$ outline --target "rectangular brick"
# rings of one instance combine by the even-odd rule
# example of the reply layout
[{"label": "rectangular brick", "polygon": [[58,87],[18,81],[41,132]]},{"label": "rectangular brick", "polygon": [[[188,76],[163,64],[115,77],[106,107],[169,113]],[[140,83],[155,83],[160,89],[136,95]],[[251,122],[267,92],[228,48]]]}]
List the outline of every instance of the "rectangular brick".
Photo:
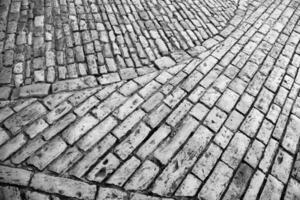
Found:
[{"label": "rectangular brick", "polygon": [[262,124],[257,134],[256,138],[263,142],[265,144],[267,144],[271,136],[272,132],[274,128],[274,125],[269,121],[265,119]]},{"label": "rectangular brick", "polygon": [[219,160],[216,167],[206,182],[202,187],[198,195],[198,198],[219,200],[224,192],[233,174],[233,170],[224,163],[220,161]]},{"label": "rectangular brick", "polygon": [[19,164],[21,163],[29,157],[40,148],[47,142],[40,137],[39,137],[34,138],[36,139],[30,140],[23,146],[12,156],[11,161],[15,164]]},{"label": "rectangular brick", "polygon": [[227,128],[226,127],[222,127],[221,129],[216,135],[214,139],[214,142],[223,149],[225,149],[232,137],[233,137],[234,133]]},{"label": "rectangular brick", "polygon": [[230,141],[229,145],[226,149],[222,156],[222,160],[227,163],[227,164],[233,168],[235,168],[238,166],[242,159],[245,153],[248,148],[250,141],[250,139],[241,133],[237,132],[239,133],[236,133],[232,140]]},{"label": "rectangular brick", "polygon": [[95,97],[93,96],[89,98],[83,103],[74,110],[74,111],[78,116],[82,116],[84,115],[90,110],[94,107],[99,104],[100,101]]},{"label": "rectangular brick", "polygon": [[90,185],[86,183],[66,178],[57,177],[43,174],[42,173],[38,173],[33,176],[30,186],[34,188],[35,189],[43,191],[49,193],[54,193],[65,196],[70,197],[87,200],[94,200],[96,193],[97,189],[95,185]]},{"label": "rectangular brick", "polygon": [[143,109],[147,112],[151,111],[154,108],[161,102],[163,101],[164,97],[165,96],[161,93],[159,92],[157,93],[156,93],[149,98],[142,106]]},{"label": "rectangular brick", "polygon": [[119,144],[116,147],[114,151],[121,159],[125,160],[135,149],[142,141],[146,138],[150,131],[150,128],[145,125],[144,123],[140,123],[132,132],[132,133]]},{"label": "rectangular brick", "polygon": [[259,127],[263,120],[264,116],[261,112],[254,108],[253,108],[247,116],[243,123],[242,124],[240,128],[240,130],[246,134],[250,137],[253,137],[257,132]]},{"label": "rectangular brick", "polygon": [[153,187],[152,192],[163,196],[172,194],[175,190],[183,178],[184,178],[188,171],[193,165],[196,161],[198,157],[206,147],[213,135],[213,133],[204,127],[200,127],[191,137],[188,141],[180,151],[172,160],[163,171],[160,175],[155,182]]},{"label": "rectangular brick", "polygon": [[155,80],[162,84],[164,84],[170,79],[173,77],[171,74],[165,71],[164,71],[159,75],[157,76]]},{"label": "rectangular brick", "polygon": [[267,172],[272,163],[273,160],[275,156],[278,145],[279,145],[277,141],[273,139],[271,139],[268,144],[265,150],[263,157],[260,162],[259,167],[263,172]]},{"label": "rectangular brick", "polygon": [[93,114],[96,115],[99,120],[102,120],[107,116],[114,110],[123,103],[126,99],[127,98],[117,92],[115,93],[114,93],[98,106],[94,109],[92,111]]},{"label": "rectangular brick", "polygon": [[195,196],[198,190],[199,189],[202,182],[200,180],[190,173],[190,174],[187,175],[177,190],[175,194],[175,196],[186,196],[190,197]]},{"label": "rectangular brick", "polygon": [[292,178],[289,181],[284,197],[284,199],[289,200],[291,200],[295,198],[299,198],[299,196],[298,192],[300,187],[300,183],[296,180]]},{"label": "rectangular brick", "polygon": [[[223,199],[225,200],[240,199],[244,192],[247,186],[247,184],[251,177],[253,172],[253,169],[249,166],[246,164],[242,163],[239,167],[235,174],[227,191],[225,194]],[[239,181],[242,180],[244,181]]]},{"label": "rectangular brick", "polygon": [[155,164],[152,162],[148,160],[146,160],[141,166],[133,175],[126,184],[124,188],[127,190],[145,190],[152,182],[155,178],[156,176],[159,172],[159,167]]},{"label": "rectangular brick", "polygon": [[203,181],[204,181],[211,171],[221,155],[222,151],[221,148],[214,144],[211,144],[205,152],[196,163],[193,168],[192,171],[197,177]]},{"label": "rectangular brick", "polygon": [[214,82],[212,86],[214,87],[212,88],[214,88],[221,92],[225,92],[224,91],[227,87],[231,81],[232,80],[223,74],[219,76]]},{"label": "rectangular brick", "polygon": [[123,186],[124,184],[128,179],[135,171],[139,166],[140,165],[140,161],[136,158],[134,157],[132,157],[129,159],[119,168],[113,174],[105,183],[112,184],[119,186]]},{"label": "rectangular brick", "polygon": [[74,124],[64,131],[62,135],[65,140],[66,140],[68,144],[72,144],[76,142],[78,139],[84,135],[100,121],[94,117],[90,114],[87,114],[82,118],[75,122]]},{"label": "rectangular brick", "polygon": [[44,114],[46,113],[46,109],[41,103],[37,102],[35,102],[22,110],[19,112],[13,115],[4,122],[5,127],[7,128],[14,134],[19,131],[22,127],[35,120],[39,118]]},{"label": "rectangular brick", "polygon": [[153,80],[154,81],[152,81],[149,83],[143,88],[139,91],[139,93],[142,97],[146,99],[147,98],[161,87],[161,86],[162,85],[157,82]]},{"label": "rectangular brick", "polygon": [[61,92],[64,91],[71,91],[76,90],[83,89],[96,86],[97,85],[97,81],[95,77],[93,76],[87,76],[85,77],[74,79],[59,81],[55,82],[52,86],[52,92],[55,93]]},{"label": "rectangular brick", "polygon": [[145,120],[147,124],[148,124],[153,128],[157,126],[171,111],[171,109],[167,106],[164,104],[162,104],[162,105],[158,107],[158,108],[154,110],[147,116]]},{"label": "rectangular brick", "polygon": [[219,109],[220,108],[214,107],[209,113],[205,119],[204,124],[210,128],[215,132],[218,132],[222,125],[226,119],[227,118],[227,114]]},{"label": "rectangular brick", "polygon": [[61,156],[52,163],[51,162],[50,166],[47,168],[51,171],[55,172],[59,174],[67,170],[75,163],[81,158],[82,154],[78,149],[78,148],[74,146],[75,147],[68,148],[65,152],[61,154]]},{"label": "rectangular brick", "polygon": [[202,74],[206,74],[216,65],[218,61],[215,57],[211,56],[210,56],[204,60],[197,68],[197,70],[199,70]]},{"label": "rectangular brick", "polygon": [[171,114],[167,119],[166,122],[170,125],[174,127],[175,127],[178,122],[185,116],[192,106],[192,104],[188,101],[184,100]]},{"label": "rectangular brick", "polygon": [[0,165],[0,182],[2,183],[18,185],[23,186],[27,186],[33,173],[30,171],[22,169],[9,167]]},{"label": "rectangular brick", "polygon": [[25,144],[27,140],[24,134],[21,133],[11,139],[3,145],[0,148],[0,160],[2,161],[6,160],[6,159],[20,148]]},{"label": "rectangular brick", "polygon": [[131,97],[125,102],[117,109],[112,113],[119,119],[122,120],[124,119],[140,105],[144,100],[137,94],[135,94]]},{"label": "rectangular brick", "polygon": [[72,105],[71,104],[67,102],[64,102],[60,104],[50,112],[46,115],[46,120],[49,124],[53,124],[55,121],[59,119],[67,113],[72,109]]},{"label": "rectangular brick", "polygon": [[173,108],[183,99],[186,94],[187,93],[183,90],[179,88],[176,88],[170,95],[165,98],[164,102],[169,106],[172,108]]},{"label": "rectangular brick", "polygon": [[246,155],[244,159],[251,167],[256,168],[262,156],[263,152],[265,148],[265,145],[257,140],[253,140],[255,141],[251,144],[251,146]]},{"label": "rectangular brick", "polygon": [[222,67],[218,65],[216,66],[201,80],[200,85],[207,89],[209,87],[214,83],[222,71]]},{"label": "rectangular brick", "polygon": [[25,133],[31,138],[33,138],[40,133],[49,126],[48,125],[43,119],[39,119],[37,120],[30,125],[30,126],[25,129]]},{"label": "rectangular brick", "polygon": [[10,138],[7,132],[2,128],[0,128],[0,145],[4,144],[7,140],[11,139]]},{"label": "rectangular brick", "polygon": [[79,178],[83,176],[90,168],[92,165],[96,163],[99,158],[103,155],[115,144],[116,140],[116,138],[109,134],[110,135],[108,135],[96,145],[95,145],[91,151],[90,151],[78,162],[77,163],[69,172],[69,174],[73,175]]},{"label": "rectangular brick", "polygon": [[236,132],[238,129],[240,125],[244,119],[244,115],[243,115],[237,111],[235,109],[234,112],[233,110],[227,119],[225,123],[225,126],[231,130],[231,131]]},{"label": "rectangular brick", "polygon": [[268,113],[266,112],[268,111],[272,100],[274,96],[274,94],[272,92],[265,88],[263,88],[260,93],[254,105],[255,107],[264,113]]},{"label": "rectangular brick", "polygon": [[239,95],[232,91],[233,90],[227,89],[222,95],[219,99],[217,103],[217,106],[224,111],[228,113],[232,110],[237,101],[238,101]]},{"label": "rectangular brick", "polygon": [[194,89],[188,97],[188,99],[194,103],[197,103],[201,97],[204,93],[205,92],[205,88],[201,87],[203,86],[198,86],[198,87]]},{"label": "rectangular brick", "polygon": [[278,200],[281,198],[281,194],[283,190],[284,186],[282,183],[272,176],[270,174],[267,179],[266,184],[265,184],[260,197],[261,200],[263,199]]},{"label": "rectangular brick", "polygon": [[188,92],[192,90],[202,78],[203,76],[200,72],[196,71],[193,72],[193,73],[188,76],[186,80],[182,83],[181,88]]},{"label": "rectangular brick", "polygon": [[51,139],[53,137],[58,133],[68,126],[70,124],[76,120],[76,116],[72,113],[70,113],[68,114],[60,120],[47,129],[42,133],[44,139],[47,140]]},{"label": "rectangular brick", "polygon": [[187,74],[181,71],[182,72],[180,72],[169,81],[169,84],[173,85],[171,86],[176,86],[183,80],[187,77]]},{"label": "rectangular brick", "polygon": [[229,88],[233,90],[235,92],[241,95],[244,91],[248,85],[246,82],[241,79],[237,78],[236,78],[229,84]]},{"label": "rectangular brick", "polygon": [[291,153],[294,154],[297,152],[297,147],[300,136],[300,131],[299,133],[300,127],[300,119],[294,115],[291,115],[289,121],[284,138],[283,136],[282,146]]},{"label": "rectangular brick", "polygon": [[212,88],[209,88],[200,99],[200,102],[204,103],[204,104],[210,108],[212,108],[217,101],[218,99],[221,95],[221,93],[216,90]]},{"label": "rectangular brick", "polygon": [[34,84],[27,85],[20,87],[20,94],[19,92],[20,97],[43,97],[47,95],[48,95],[50,88],[51,85],[50,84],[42,83],[38,83]]},{"label": "rectangular brick", "polygon": [[86,134],[77,142],[77,146],[81,149],[85,151],[86,151],[92,147],[94,145],[100,140],[108,134],[117,124],[117,122],[113,117],[109,116]]},{"label": "rectangular brick", "polygon": [[19,189],[19,188],[11,186],[1,186],[0,189],[1,198],[5,200],[7,199],[7,200],[11,199],[16,200],[22,200],[21,197],[21,193]]},{"label": "rectangular brick", "polygon": [[45,104],[46,106],[47,107],[51,110],[52,110],[58,105],[72,95],[72,93],[69,93],[65,92],[63,93],[53,94],[49,95],[43,99],[44,106]]},{"label": "rectangular brick", "polygon": [[295,162],[293,168],[292,174],[295,178],[299,180],[300,178],[300,152],[298,152],[296,159],[295,157]]},{"label": "rectangular brick", "polygon": [[31,156],[27,162],[28,163],[33,165],[39,169],[41,170],[43,169],[50,163],[60,155],[67,147],[66,143],[59,137],[57,137],[45,145],[38,151],[33,155]]},{"label": "rectangular brick", "polygon": [[266,118],[270,120],[271,122],[276,123],[276,122],[278,118],[280,113],[281,113],[281,109],[278,105],[274,104],[272,104],[266,117]]},{"label": "rectangular brick", "polygon": [[[97,196],[97,200],[105,200],[111,198],[111,197],[120,199],[124,199],[128,198],[128,197],[127,193],[122,191],[122,190],[111,188],[109,188],[99,187],[99,191]],[[140,198],[138,197],[138,199],[142,199]],[[135,194],[137,194],[136,192]]]},{"label": "rectangular brick", "polygon": [[245,66],[242,69],[239,74],[239,77],[245,81],[248,82],[250,81],[258,69],[259,68],[257,64],[251,62],[247,62]]},{"label": "rectangular brick", "polygon": [[137,156],[141,158],[141,159],[145,159],[150,153],[154,151],[159,144],[168,136],[171,131],[171,129],[170,127],[166,125],[161,125],[158,130],[152,134],[152,136],[145,142],[144,143],[137,152]]},{"label": "rectangular brick", "polygon": [[136,124],[145,116],[145,112],[141,110],[138,110],[134,112],[129,116],[120,124],[115,128],[112,132],[116,137],[120,139],[121,138],[125,135],[126,135],[129,130]]},{"label": "rectangular brick", "polygon": [[218,48],[213,52],[213,56],[214,56],[219,59],[221,59],[221,57],[227,53],[229,49],[233,46],[236,41],[236,39],[232,37],[228,37],[228,39],[227,37],[225,41],[224,39],[223,45],[219,48]]},{"label": "rectangular brick", "polygon": [[263,173],[259,170],[257,170],[253,176],[250,182],[248,189],[247,189],[245,194],[244,197],[245,200],[256,200],[259,193],[259,191],[263,183],[265,177],[264,173]]},{"label": "rectangular brick", "polygon": [[4,121],[6,119],[13,114],[14,114],[14,112],[10,107],[6,107],[1,109],[0,110],[0,122]]},{"label": "rectangular brick", "polygon": [[77,92],[70,97],[69,96],[68,100],[73,106],[77,106],[81,103],[82,103],[88,98],[92,95],[96,93],[97,91],[101,89],[101,87],[95,87],[97,88],[88,89],[81,91]]},{"label": "rectangular brick", "polygon": [[249,93],[244,93],[240,99],[237,105],[236,106],[236,107],[241,113],[246,114],[250,108],[255,99],[255,98],[248,94]]},{"label": "rectangular brick", "polygon": [[116,168],[120,165],[121,162],[120,161],[114,154],[110,153],[104,157],[101,161],[99,161],[97,165],[88,173],[87,178],[88,180],[95,181],[100,183],[114,172]]},{"label": "rectangular brick", "polygon": [[276,92],[277,88],[278,88],[285,73],[285,70],[281,68],[277,67],[275,67],[272,71],[267,80],[265,86],[269,89],[274,92]]},{"label": "rectangular brick", "polygon": [[139,88],[138,84],[133,81],[130,81],[121,86],[119,90],[121,94],[122,94],[126,96],[128,96],[135,92]]},{"label": "rectangular brick", "polygon": [[291,156],[285,151],[281,149],[280,148],[277,154],[272,167],[271,174],[279,180],[286,184],[289,178],[290,173],[292,169],[293,161],[293,157]]},{"label": "rectangular brick", "polygon": [[174,134],[168,138],[158,147],[154,153],[154,156],[164,164],[168,163],[168,161],[178,149],[187,139],[197,127],[199,123],[193,118],[189,116],[184,119],[182,124]]},{"label": "rectangular brick", "polygon": [[191,110],[189,113],[193,116],[200,121],[202,121],[209,111],[209,109],[207,107],[200,103],[197,103]]}]

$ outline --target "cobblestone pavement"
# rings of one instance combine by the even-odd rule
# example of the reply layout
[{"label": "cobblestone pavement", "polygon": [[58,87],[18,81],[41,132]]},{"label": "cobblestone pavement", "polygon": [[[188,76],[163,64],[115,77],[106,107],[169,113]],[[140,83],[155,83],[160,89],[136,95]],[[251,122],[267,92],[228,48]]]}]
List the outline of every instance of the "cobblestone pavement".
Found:
[{"label": "cobblestone pavement", "polygon": [[[20,87],[37,83],[36,87],[43,91],[35,95],[42,96],[48,94],[49,87],[57,81],[82,77],[90,82],[97,82],[97,80],[90,80],[89,75],[98,78],[99,84],[103,85],[130,79],[153,72],[173,64],[172,60],[167,66],[159,64],[175,52],[177,56],[187,56],[185,51],[200,45],[206,40],[218,34],[233,16],[238,5],[232,0],[172,0],[168,1],[158,0],[149,1],[145,0],[24,0],[4,0],[0,6],[1,11],[0,20],[0,49],[2,53],[0,59],[1,67],[0,84],[9,86],[5,89],[5,95],[1,95],[2,99],[9,98],[7,94],[11,92],[12,88]],[[19,93],[15,91],[12,97],[17,98]]]},{"label": "cobblestone pavement", "polygon": [[72,199],[95,200],[182,200],[251,199],[272,200],[281,199],[300,200],[300,69],[300,0],[242,0],[238,2],[227,0],[171,0],[167,1],[125,0],[8,0],[0,2],[1,30],[0,34],[1,62],[0,83],[0,200],[68,200]]}]

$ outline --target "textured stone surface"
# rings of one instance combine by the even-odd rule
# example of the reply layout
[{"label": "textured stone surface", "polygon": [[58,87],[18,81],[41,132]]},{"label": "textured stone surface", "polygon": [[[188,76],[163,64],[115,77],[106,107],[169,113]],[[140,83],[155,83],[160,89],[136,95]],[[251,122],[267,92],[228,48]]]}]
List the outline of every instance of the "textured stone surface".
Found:
[{"label": "textured stone surface", "polygon": [[120,1],[52,0],[31,1],[8,0],[0,2],[0,119],[0,199],[49,200],[79,199],[94,200],[167,200],[203,199],[207,200],[230,199],[299,199],[300,167],[299,141],[300,103],[300,54],[300,2],[296,0],[252,0],[154,1],[138,0]]}]

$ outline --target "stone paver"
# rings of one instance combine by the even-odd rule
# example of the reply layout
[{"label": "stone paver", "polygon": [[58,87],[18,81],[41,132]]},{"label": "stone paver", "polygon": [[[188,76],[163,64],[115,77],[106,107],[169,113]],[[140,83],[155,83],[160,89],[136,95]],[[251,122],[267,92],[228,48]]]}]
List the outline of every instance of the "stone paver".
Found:
[{"label": "stone paver", "polygon": [[167,200],[191,199],[195,200],[242,199],[246,200],[263,199],[300,199],[300,181],[300,68],[300,0],[245,0],[163,1],[129,0],[125,1],[77,0],[7,0],[0,3],[0,200],[60,200],[71,199],[94,200]]}]

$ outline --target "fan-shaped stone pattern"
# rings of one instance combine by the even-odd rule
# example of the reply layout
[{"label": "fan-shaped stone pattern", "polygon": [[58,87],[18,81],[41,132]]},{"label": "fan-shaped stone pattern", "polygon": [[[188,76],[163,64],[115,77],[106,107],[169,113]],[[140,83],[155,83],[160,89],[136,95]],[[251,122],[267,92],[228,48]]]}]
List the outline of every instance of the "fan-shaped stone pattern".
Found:
[{"label": "fan-shaped stone pattern", "polygon": [[[166,65],[156,66],[154,61],[162,57],[168,56],[173,52],[179,50],[186,50],[199,45],[207,39],[215,35],[224,28],[228,21],[232,18],[237,7],[236,3],[231,0],[218,0],[206,1],[194,0],[188,1],[176,0],[168,1],[128,0],[124,1],[112,0],[34,0],[18,1],[9,0],[1,2],[0,31],[0,49],[2,53],[0,59],[0,85],[11,85],[18,87],[35,83],[53,83],[59,80],[72,79],[89,75],[100,77],[99,84],[106,84],[134,78],[138,76],[152,72]],[[1,98],[6,99],[10,93],[10,88],[1,88]],[[174,65],[171,59],[166,66]],[[30,96],[43,95],[39,94]]]}]

